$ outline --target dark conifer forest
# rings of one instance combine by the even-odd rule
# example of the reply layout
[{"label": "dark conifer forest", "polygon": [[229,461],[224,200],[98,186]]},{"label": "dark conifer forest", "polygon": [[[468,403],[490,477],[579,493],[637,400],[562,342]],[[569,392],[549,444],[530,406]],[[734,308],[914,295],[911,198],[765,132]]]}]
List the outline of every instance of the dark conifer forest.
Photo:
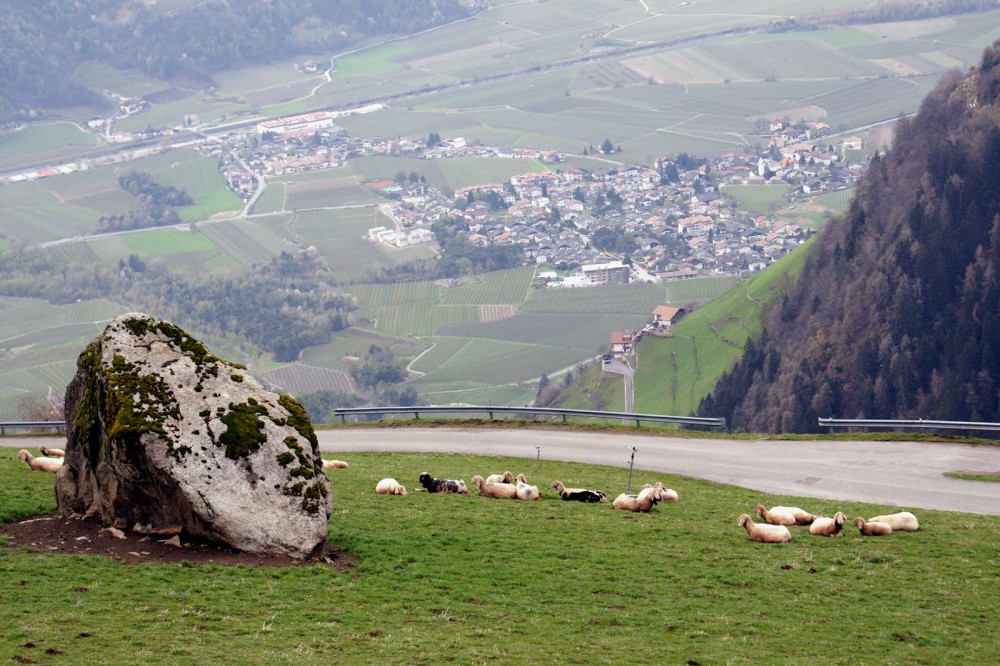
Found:
[{"label": "dark conifer forest", "polygon": [[765,317],[762,336],[747,343],[741,361],[725,375],[697,410],[703,415],[726,416],[735,430],[763,432],[817,432],[817,417],[997,421],[1000,415],[1000,144],[1000,42],[985,50],[981,64],[964,76],[957,71],[945,77],[923,103],[915,118],[901,119],[892,151],[875,158],[845,218],[829,224],[812,248],[801,275]]},{"label": "dark conifer forest", "polygon": [[376,4],[351,0],[207,0],[195,3],[150,3],[138,0],[0,0],[0,112],[0,117],[28,117],[40,109],[92,103],[99,95],[73,82],[72,72],[84,61],[103,61],[121,70],[136,70],[151,76],[195,87],[210,86],[212,74],[228,69],[257,64],[301,54],[331,54],[375,35],[408,34],[467,15],[467,9],[456,0],[382,0]]}]

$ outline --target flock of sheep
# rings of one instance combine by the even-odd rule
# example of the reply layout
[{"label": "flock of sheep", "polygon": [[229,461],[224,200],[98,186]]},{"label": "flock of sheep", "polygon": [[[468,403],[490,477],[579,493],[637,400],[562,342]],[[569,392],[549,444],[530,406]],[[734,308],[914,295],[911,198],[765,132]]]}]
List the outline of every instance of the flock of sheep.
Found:
[{"label": "flock of sheep", "polygon": [[35,457],[29,451],[22,449],[19,451],[17,457],[28,465],[32,470],[56,473],[62,465],[65,453],[63,449],[45,447],[41,446],[38,451],[43,455]]},{"label": "flock of sheep", "polygon": [[[470,480],[482,496],[500,499],[539,500],[542,494],[537,486],[529,484],[524,474],[515,475],[508,470],[504,474],[476,475]],[[648,512],[659,502],[679,499],[676,491],[664,487],[660,481],[652,485],[646,484],[638,494],[621,493],[612,503],[612,508],[638,512]],[[422,472],[417,480],[428,493],[449,493],[468,494],[468,489],[464,480],[436,478],[428,472]],[[584,488],[567,488],[560,480],[554,480],[551,485],[563,500],[590,503],[607,502],[605,492]],[[407,495],[407,489],[394,478],[385,478],[376,483],[376,493],[403,496]]]},{"label": "flock of sheep", "polygon": [[[744,527],[750,540],[767,543],[782,543],[790,541],[792,537],[789,526],[809,526],[810,534],[821,536],[840,536],[846,517],[843,512],[838,512],[832,517],[816,516],[798,507],[775,506],[768,510],[762,505],[756,505],[755,514],[765,522],[756,524],[749,514],[742,514],[738,520],[738,526]],[[919,529],[919,522],[912,512],[899,512],[892,514],[880,515],[867,520],[859,516],[853,521],[863,536],[880,536],[892,534],[893,531],[915,531]]]},{"label": "flock of sheep", "polygon": [[[839,536],[847,519],[843,512],[838,512],[832,517],[817,516],[797,507],[776,506],[769,509],[757,504],[754,512],[764,523],[755,523],[749,514],[741,514],[737,524],[745,529],[750,540],[767,543],[783,543],[793,538],[788,526],[808,526],[810,534],[821,536]],[[537,486],[529,484],[524,474],[513,475],[509,470],[501,474],[492,474],[486,477],[475,475],[471,480],[483,497],[505,499],[540,500],[541,494]],[[649,512],[659,501],[675,501],[679,499],[678,493],[658,482],[651,485],[646,483],[638,494],[621,493],[612,501],[612,508],[636,512]],[[917,531],[920,523],[912,512],[900,512],[866,519],[858,517],[853,521],[863,536],[891,535],[893,531]],[[60,449],[42,446],[38,448],[42,456],[34,456],[25,449],[19,450],[18,457],[33,470],[55,473],[61,467],[65,453]],[[435,478],[427,471],[418,476],[419,483],[428,493],[451,493],[468,494],[465,480]],[[568,488],[558,479],[550,485],[563,500],[590,503],[606,503],[606,495],[602,491],[583,488]],[[393,478],[384,478],[377,483],[375,490],[378,494],[407,496],[407,489]],[[323,467],[327,469],[348,469],[348,463],[338,460],[323,460]]]}]

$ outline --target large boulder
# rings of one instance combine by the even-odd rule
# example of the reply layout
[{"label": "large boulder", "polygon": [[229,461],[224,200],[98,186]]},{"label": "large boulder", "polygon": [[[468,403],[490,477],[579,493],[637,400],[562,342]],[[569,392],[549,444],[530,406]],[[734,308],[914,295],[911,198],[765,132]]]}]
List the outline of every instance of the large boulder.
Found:
[{"label": "large boulder", "polygon": [[312,426],[302,406],[292,398],[265,389],[241,367],[213,357],[202,344],[174,325],[136,312],[119,316],[80,355],[76,374],[66,391],[67,447],[64,464],[56,476],[56,500],[63,516],[79,515],[140,532],[180,533],[248,552],[285,554],[303,559],[323,547],[333,502]]}]

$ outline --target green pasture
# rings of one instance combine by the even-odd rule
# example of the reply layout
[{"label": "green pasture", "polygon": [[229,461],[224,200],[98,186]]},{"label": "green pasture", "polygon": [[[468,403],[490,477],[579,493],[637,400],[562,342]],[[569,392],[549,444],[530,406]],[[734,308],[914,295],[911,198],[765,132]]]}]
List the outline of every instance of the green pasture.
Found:
[{"label": "green pasture", "polygon": [[117,236],[129,252],[142,257],[151,257],[171,255],[217,249],[215,245],[204,233],[194,233],[185,229],[170,228],[150,230]]},{"label": "green pasture", "polygon": [[552,374],[577,364],[581,358],[588,356],[588,351],[561,346],[548,346],[507,341],[473,338],[453,356],[436,368],[434,372],[408,383],[420,392],[431,387],[440,388],[447,385],[451,388],[461,388],[470,384],[492,386],[506,384],[520,384],[536,381],[542,373]]},{"label": "green pasture", "polygon": [[797,273],[805,259],[807,250],[803,247],[788,255],[749,280],[737,285],[725,295],[687,314],[671,328],[669,337],[646,337],[638,346],[637,370],[634,376],[634,408],[636,412],[685,415],[693,412],[702,398],[710,392],[721,374],[731,368],[741,355],[747,338],[760,332],[760,308],[779,294],[782,281]]},{"label": "green pasture", "polygon": [[415,158],[370,156],[350,160],[347,166],[362,182],[393,181],[399,172],[406,174],[416,173],[424,177],[429,185],[445,190],[453,190],[468,186],[484,184],[497,184],[507,182],[514,176],[545,171],[546,167],[538,160],[479,157],[463,157],[429,160]]},{"label": "green pasture", "polygon": [[0,164],[14,164],[19,160],[36,155],[44,155],[71,146],[95,146],[98,142],[97,135],[83,130],[77,125],[67,122],[51,122],[0,132]]},{"label": "green pasture", "polygon": [[186,191],[195,201],[194,205],[180,207],[178,211],[182,219],[189,221],[207,219],[221,213],[236,213],[242,209],[242,202],[236,194],[227,188],[224,178],[218,168],[217,158],[206,157],[193,150],[182,149],[168,151],[157,156],[140,161],[140,170],[147,170],[152,173],[158,183]]},{"label": "green pasture", "polygon": [[[796,527],[792,541],[781,546],[751,542],[735,522],[758,503],[802,505],[819,514],[873,515],[887,510],[883,505],[782,496],[636,469],[632,486],[659,480],[679,493],[679,503],[662,503],[644,515],[556,499],[550,481],[599,489],[613,497],[627,487],[628,469],[545,460],[544,448],[540,459],[417,454],[333,453],[350,461],[350,471],[331,475],[335,498],[328,539],[342,559],[344,569],[315,564],[284,568],[181,564],[124,565],[104,557],[38,552],[20,547],[0,551],[0,589],[8,614],[0,651],[15,661],[40,658],[52,663],[143,662],[157,664],[198,661],[295,664],[387,662],[446,661],[460,654],[470,662],[539,663],[557,655],[565,663],[654,661],[670,663],[966,663],[998,652],[1000,606],[994,593],[1000,520],[994,517],[916,509],[922,530],[864,539],[851,525],[840,538],[815,537]],[[541,501],[523,502],[418,492],[416,478],[423,470],[450,479],[507,470],[522,473],[543,492]],[[11,521],[55,512],[51,475],[30,472],[9,447],[0,452],[2,520]],[[396,478],[411,490],[406,497],[374,495],[374,484],[386,475]],[[57,616],[68,606],[75,610],[54,633],[39,619]]]},{"label": "green pasture", "polygon": [[479,313],[476,305],[460,305],[429,307],[426,303],[402,303],[396,305],[377,307],[362,307],[359,314],[363,317],[371,321],[370,328],[379,333],[406,336],[423,336],[435,334],[446,324],[479,322]]},{"label": "green pasture", "polygon": [[333,75],[334,81],[345,78],[375,76],[391,73],[399,70],[401,66],[397,60],[409,51],[406,47],[394,43],[392,44],[385,44],[340,57],[336,59]]}]

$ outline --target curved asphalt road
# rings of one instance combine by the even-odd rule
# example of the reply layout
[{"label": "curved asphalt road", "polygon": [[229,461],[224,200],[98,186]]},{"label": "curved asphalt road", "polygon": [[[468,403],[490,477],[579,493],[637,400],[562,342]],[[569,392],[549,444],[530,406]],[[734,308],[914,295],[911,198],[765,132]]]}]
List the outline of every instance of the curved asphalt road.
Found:
[{"label": "curved asphalt road", "polygon": [[[776,494],[995,515],[1000,515],[1000,483],[965,481],[944,477],[945,471],[1000,472],[1000,446],[945,443],[683,439],[633,433],[609,433],[520,429],[408,428],[343,428],[317,431],[322,452],[439,452],[549,459],[616,466],[627,470],[632,446],[636,449],[634,468],[698,478]],[[0,438],[0,445],[32,448],[63,445],[66,438],[50,437],[14,438]]]}]

